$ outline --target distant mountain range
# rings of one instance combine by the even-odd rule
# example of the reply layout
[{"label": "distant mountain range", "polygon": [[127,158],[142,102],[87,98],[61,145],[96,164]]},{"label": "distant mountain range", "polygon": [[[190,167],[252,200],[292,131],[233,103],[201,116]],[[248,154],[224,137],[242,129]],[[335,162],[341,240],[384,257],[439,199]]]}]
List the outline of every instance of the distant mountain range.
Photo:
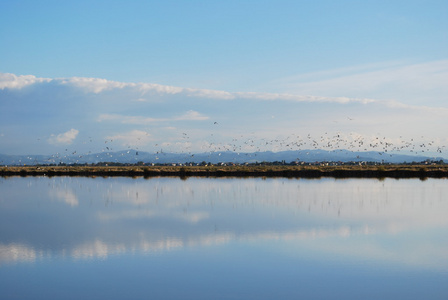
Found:
[{"label": "distant mountain range", "polygon": [[388,163],[419,162],[427,160],[441,160],[447,161],[440,157],[434,157],[394,154],[390,154],[382,152],[354,152],[346,150],[335,150],[331,151],[319,150],[304,150],[273,152],[269,151],[249,153],[223,152],[214,152],[190,154],[186,153],[152,153],[135,150],[125,150],[127,151],[107,152],[84,155],[68,155],[64,156],[48,155],[8,155],[0,154],[0,165],[26,165],[49,164],[57,164],[61,163],[70,164],[77,163],[82,164],[86,163],[91,164],[105,162],[128,163],[135,163],[139,162],[150,163],[201,163],[203,162],[216,164],[221,162],[228,163],[246,163],[283,161],[289,163],[294,161],[307,162],[324,162],[322,161],[349,162],[353,161],[381,162]]}]

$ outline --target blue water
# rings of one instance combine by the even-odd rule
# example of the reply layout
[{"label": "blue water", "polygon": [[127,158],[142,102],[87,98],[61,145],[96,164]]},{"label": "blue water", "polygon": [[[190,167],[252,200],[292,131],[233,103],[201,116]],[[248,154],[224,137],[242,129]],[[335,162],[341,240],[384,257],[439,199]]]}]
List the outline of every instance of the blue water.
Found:
[{"label": "blue water", "polygon": [[377,179],[277,179],[191,178],[184,180],[176,178],[123,178],[14,177],[0,179],[0,299],[324,299],[448,299],[448,196],[448,181],[444,179],[413,180]]}]

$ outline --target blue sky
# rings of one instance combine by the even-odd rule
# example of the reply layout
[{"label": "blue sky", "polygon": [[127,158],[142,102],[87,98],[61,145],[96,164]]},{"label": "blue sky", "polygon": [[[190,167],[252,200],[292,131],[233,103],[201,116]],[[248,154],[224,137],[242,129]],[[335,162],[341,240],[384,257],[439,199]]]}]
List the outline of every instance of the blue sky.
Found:
[{"label": "blue sky", "polygon": [[[64,151],[94,152],[105,150],[106,140],[113,150],[134,148],[149,151],[220,151],[233,148],[237,151],[266,150],[280,151],[293,140],[303,148],[312,148],[312,139],[320,146],[330,143],[336,148],[345,148],[355,141],[364,141],[362,151],[381,138],[398,147],[412,143],[415,148],[448,158],[448,1],[22,1],[0,2],[0,154],[49,154]],[[335,141],[337,136],[345,141]]]}]

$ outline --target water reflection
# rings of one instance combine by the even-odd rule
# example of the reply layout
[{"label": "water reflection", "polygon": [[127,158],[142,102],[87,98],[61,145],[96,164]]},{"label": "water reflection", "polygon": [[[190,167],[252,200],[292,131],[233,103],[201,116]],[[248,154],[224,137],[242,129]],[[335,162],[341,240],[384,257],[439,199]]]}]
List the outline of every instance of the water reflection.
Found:
[{"label": "water reflection", "polygon": [[448,271],[448,220],[447,181],[443,179],[416,180],[330,179],[311,180],[303,179],[240,179],[222,178],[218,179],[192,178],[185,180],[174,178],[154,178],[150,179],[110,178],[31,177],[0,179],[1,196],[0,205],[0,265],[10,262],[32,262],[57,256],[78,259],[105,259],[111,255],[164,252],[189,247],[217,245],[235,242],[270,243],[287,240],[289,248],[279,250],[292,255],[312,256],[316,255],[349,257],[384,263],[393,263]]}]

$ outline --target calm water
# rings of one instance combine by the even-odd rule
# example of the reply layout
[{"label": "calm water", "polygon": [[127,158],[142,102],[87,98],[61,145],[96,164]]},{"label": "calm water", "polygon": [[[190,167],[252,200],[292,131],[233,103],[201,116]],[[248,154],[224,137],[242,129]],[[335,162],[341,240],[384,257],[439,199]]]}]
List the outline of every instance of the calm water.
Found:
[{"label": "calm water", "polygon": [[0,179],[0,299],[376,299],[448,299],[448,179],[413,180],[377,179],[278,179],[191,178],[184,180],[177,178],[124,178],[15,177]]}]

